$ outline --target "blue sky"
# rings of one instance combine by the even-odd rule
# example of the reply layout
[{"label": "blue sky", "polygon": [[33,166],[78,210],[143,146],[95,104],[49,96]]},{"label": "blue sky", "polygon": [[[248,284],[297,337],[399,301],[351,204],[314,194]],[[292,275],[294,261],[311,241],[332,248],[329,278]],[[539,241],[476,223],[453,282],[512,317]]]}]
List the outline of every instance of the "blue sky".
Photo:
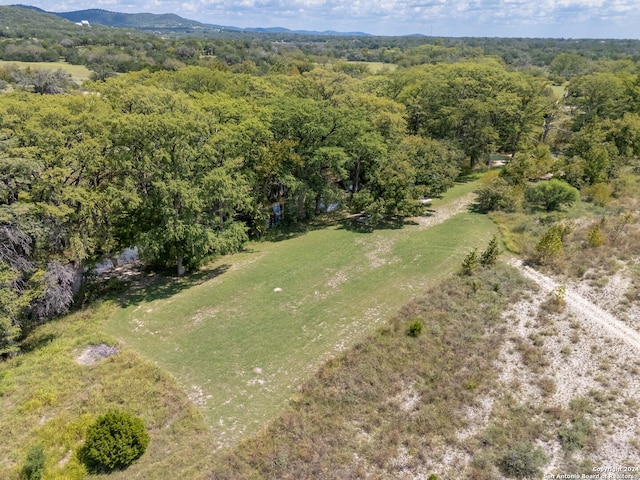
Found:
[{"label": "blue sky", "polygon": [[415,33],[439,36],[482,36],[580,38],[640,38],[640,0],[235,0],[0,0],[0,5],[26,3],[51,11],[68,11],[95,8],[128,13],[172,13],[206,23],[243,27],[285,27],[290,29],[360,31],[378,35],[402,35]]}]

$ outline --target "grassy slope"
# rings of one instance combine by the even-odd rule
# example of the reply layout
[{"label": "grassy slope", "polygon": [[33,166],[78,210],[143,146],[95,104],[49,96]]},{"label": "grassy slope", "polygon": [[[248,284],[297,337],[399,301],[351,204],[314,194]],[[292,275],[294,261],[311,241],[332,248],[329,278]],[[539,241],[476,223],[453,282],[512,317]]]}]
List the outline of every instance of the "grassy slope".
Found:
[{"label": "grassy slope", "polygon": [[[579,344],[581,323],[553,296],[531,295],[535,291],[515,270],[499,264],[495,269],[481,269],[472,277],[452,276],[403,308],[391,324],[323,366],[315,377],[303,385],[285,412],[265,430],[215,460],[209,479],[258,478],[290,479],[428,478],[433,472],[442,480],[503,478],[508,466],[534,466],[522,456],[513,460],[519,444],[529,452],[544,447],[540,465],[553,473],[592,474],[593,467],[607,462],[613,448],[625,450],[619,457],[638,458],[637,433],[621,439],[620,425],[628,427],[636,417],[638,399],[624,374],[637,375],[637,363],[622,363],[623,372],[609,371],[618,360],[609,338],[600,358],[602,340],[595,338],[590,347]],[[567,260],[548,267],[560,272],[576,267],[597,272],[598,283],[618,269],[615,258],[629,263],[632,282],[622,304],[624,313],[640,297],[635,260],[639,251],[637,183],[629,187],[630,196],[613,201],[606,209],[582,203],[565,212],[538,215],[512,214],[512,221],[528,228],[516,228],[519,241],[530,245],[552,222],[567,218],[578,224],[566,243]],[[556,372],[563,369],[550,362],[554,352],[582,387],[567,386]],[[603,232],[606,242],[597,248],[584,246],[588,230],[597,224]],[[414,339],[407,335],[407,326],[418,318],[424,323],[422,335]],[[613,237],[622,219],[621,210],[636,210],[618,237]],[[594,363],[576,367],[573,351],[585,353]],[[503,316],[520,299],[527,306]],[[563,322],[570,324],[571,334],[561,330]]]},{"label": "grassy slope", "polygon": [[[402,229],[362,233],[337,226],[313,231],[287,241],[253,244],[246,252],[223,258],[202,275],[212,277],[196,286],[168,296],[163,293],[165,287],[161,282],[145,290],[145,298],[131,297],[125,307],[116,312],[106,326],[108,331],[176,376],[201,404],[220,444],[233,442],[259,428],[279,411],[300,384],[329,356],[349,345],[388,318],[416,294],[457,267],[461,258],[474,246],[485,246],[494,230],[489,220],[481,215],[463,214],[427,230],[410,225]],[[471,183],[461,185],[440,202],[445,202],[474,188]],[[278,286],[283,292],[273,292]]]},{"label": "grassy slope", "polygon": [[30,446],[41,443],[45,446],[48,470],[43,479],[62,479],[67,480],[83,478],[84,469],[74,453],[81,444],[86,427],[98,415],[113,407],[125,408],[143,419],[152,438],[148,452],[124,474],[114,474],[112,478],[162,478],[165,471],[179,471],[192,478],[206,463],[207,455],[211,452],[210,437],[200,412],[193,406],[172,377],[128,349],[97,365],[83,366],[76,363],[75,358],[85,346],[105,342],[113,345],[115,340],[101,332],[100,323],[113,310],[113,304],[106,303],[97,308],[90,308],[38,328],[26,340],[25,353],[0,364],[0,480],[14,480]]},{"label": "grassy slope", "polygon": [[[316,376],[304,385],[284,413],[264,431],[218,458],[209,478],[216,479],[256,478],[288,479],[309,478],[337,479],[384,478],[426,478],[433,472],[443,479],[466,478],[498,478],[491,464],[504,444],[481,446],[459,434],[473,423],[473,411],[485,396],[494,396],[499,373],[493,366],[506,336],[501,312],[528,286],[514,269],[500,266],[496,269],[481,270],[475,277],[451,276],[406,306],[400,314],[378,332],[324,365]],[[489,466],[480,466],[480,458],[467,469],[454,469],[437,461],[447,457],[446,450],[468,454],[491,455]],[[500,433],[508,429],[512,439],[530,439],[529,429],[504,425]],[[416,339],[407,335],[407,326],[417,319],[424,323],[423,332]]]}]

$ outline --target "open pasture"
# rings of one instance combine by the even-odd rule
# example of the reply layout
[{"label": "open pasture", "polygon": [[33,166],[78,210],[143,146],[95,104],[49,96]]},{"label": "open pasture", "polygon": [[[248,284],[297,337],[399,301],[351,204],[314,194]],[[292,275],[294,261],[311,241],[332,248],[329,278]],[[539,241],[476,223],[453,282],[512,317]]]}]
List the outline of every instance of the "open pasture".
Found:
[{"label": "open pasture", "polygon": [[358,63],[365,64],[368,68],[371,73],[375,74],[385,70],[390,71],[395,71],[397,68],[397,64],[386,63],[380,62],[355,62]]},{"label": "open pasture", "polygon": [[45,69],[54,71],[61,69],[70,75],[75,83],[79,85],[90,78],[91,72],[85,65],[74,65],[64,62],[31,62],[9,61],[4,61],[0,60],[0,68],[7,66],[14,66],[21,69]]},{"label": "open pasture", "polygon": [[370,74],[377,74],[381,72],[388,71],[395,71],[398,66],[397,64],[380,62],[354,61],[345,61],[343,62],[339,62],[349,65],[353,65],[357,66],[366,67]]},{"label": "open pasture", "polygon": [[[383,229],[370,232],[341,222],[280,241],[251,244],[244,252],[220,259],[189,280],[159,279],[139,292],[131,292],[106,324],[107,331],[175,376],[196,404],[202,407],[219,446],[229,445],[260,428],[277,413],[295,393],[297,385],[309,377],[328,357],[347,347],[390,317],[404,304],[431,284],[459,267],[462,258],[474,247],[484,248],[495,230],[486,216],[462,212],[442,223],[427,227],[421,221],[396,229]],[[459,185],[435,204],[436,211],[475,188],[474,182]]]}]

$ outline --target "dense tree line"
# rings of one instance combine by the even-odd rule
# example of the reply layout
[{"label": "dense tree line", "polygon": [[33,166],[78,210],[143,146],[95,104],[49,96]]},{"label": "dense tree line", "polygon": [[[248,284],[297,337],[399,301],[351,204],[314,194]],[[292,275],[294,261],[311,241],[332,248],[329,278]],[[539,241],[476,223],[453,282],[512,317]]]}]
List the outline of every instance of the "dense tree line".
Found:
[{"label": "dense tree line", "polygon": [[[627,175],[637,170],[640,151],[640,83],[637,63],[632,59],[633,41],[608,44],[620,52],[606,60],[606,42],[588,56],[581,45],[592,46],[592,42],[532,41],[530,45],[516,39],[464,40],[351,38],[298,37],[296,41],[268,38],[165,38],[79,27],[44,39],[15,34],[4,38],[0,52],[15,54],[8,46],[36,47],[31,51],[63,53],[69,61],[92,64],[95,80],[76,92],[64,73],[0,69],[0,80],[26,89],[3,94],[0,114],[0,354],[15,351],[21,331],[67,309],[88,265],[135,245],[146,262],[175,268],[179,274],[197,267],[209,257],[238,250],[248,238],[262,236],[274,220],[273,204],[285,209],[285,221],[302,221],[338,205],[373,221],[400,219],[422,212],[422,197],[442,194],[465,171],[487,162],[494,151],[509,155],[513,159],[479,196],[482,209],[514,209],[525,201],[547,208],[563,205],[549,197],[575,198],[567,188],[591,189],[593,196],[607,185],[613,193],[628,184]],[[343,59],[390,61],[401,67],[372,75],[366,66]],[[531,182],[550,174],[561,179],[550,188],[531,187]],[[550,83],[569,80],[562,98],[550,90]],[[534,55],[532,48],[551,51],[545,60]],[[138,71],[114,77],[113,72]]]},{"label": "dense tree line", "polygon": [[[435,66],[359,78],[337,69],[316,67],[306,72],[260,76],[195,66],[174,71],[138,72],[87,85],[85,94],[43,95],[19,91],[4,95],[0,111],[0,214],[7,251],[2,255],[3,351],[13,350],[20,329],[66,309],[87,265],[134,245],[149,263],[174,266],[180,275],[209,257],[237,250],[250,237],[265,234],[274,203],[284,204],[287,220],[306,220],[334,204],[365,214],[373,221],[403,217],[421,212],[421,197],[442,194],[470,161],[483,161],[494,148],[519,149],[521,133],[529,131],[542,121],[540,106],[548,104],[541,81],[510,72],[496,61]],[[441,91],[435,99],[433,86]]]},{"label": "dense tree line", "polygon": [[284,33],[239,32],[221,29],[198,29],[188,33],[169,30],[157,35],[143,29],[110,28],[97,25],[82,27],[56,16],[19,7],[1,7],[4,28],[0,30],[0,60],[35,61],[53,62],[63,59],[69,63],[86,65],[93,71],[96,79],[104,79],[115,74],[146,69],[161,69],[174,70],[186,65],[201,65],[215,60],[221,65],[246,73],[265,75],[293,71],[304,73],[317,64],[333,64],[338,61],[377,62],[406,68],[418,65],[454,62],[492,56],[513,69],[527,70],[561,83],[575,76],[610,69],[611,62],[634,67],[640,56],[640,40],[460,38],[446,38],[417,36],[397,37],[308,35]]},{"label": "dense tree line", "polygon": [[[612,62],[609,69],[575,76],[568,82],[564,96],[543,112],[542,130],[532,131],[537,134],[529,137],[534,141],[517,153],[494,181],[480,192],[480,204],[486,210],[516,210],[523,202],[541,206],[547,210],[554,210],[577,200],[575,189],[579,189],[583,198],[603,204],[612,196],[621,196],[629,193],[640,170],[640,104],[638,94],[639,77],[635,65],[628,68],[617,68],[620,64]],[[536,186],[531,183],[550,176],[558,179],[548,186]]]}]

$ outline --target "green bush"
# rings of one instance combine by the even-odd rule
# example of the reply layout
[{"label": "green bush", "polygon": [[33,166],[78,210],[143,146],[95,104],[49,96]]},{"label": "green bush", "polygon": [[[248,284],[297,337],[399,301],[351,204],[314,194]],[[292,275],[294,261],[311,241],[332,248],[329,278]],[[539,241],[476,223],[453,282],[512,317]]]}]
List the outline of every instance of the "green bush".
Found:
[{"label": "green bush", "polygon": [[593,428],[591,424],[587,419],[580,417],[559,428],[558,433],[558,437],[563,448],[567,451],[579,450],[584,448],[589,438],[593,433]]},{"label": "green bush", "polygon": [[499,460],[498,466],[502,474],[510,478],[524,479],[527,478],[538,478],[540,475],[540,469],[544,464],[546,460],[544,454],[540,448],[535,448],[530,442],[522,442],[515,445],[506,452]]},{"label": "green bush", "polygon": [[465,274],[471,275],[476,268],[480,265],[480,258],[477,252],[477,248],[474,248],[464,259],[462,263],[462,269]]},{"label": "green bush", "polygon": [[542,181],[527,188],[525,192],[525,199],[529,204],[543,207],[546,211],[552,211],[557,210],[564,206],[574,205],[579,199],[579,194],[578,190],[567,183],[558,179],[553,179],[548,181]]},{"label": "green bush", "polygon": [[592,185],[583,188],[582,193],[585,199],[586,200],[595,204],[599,206],[604,206],[611,201],[614,189],[611,185],[604,183],[600,183]]},{"label": "green bush", "polygon": [[552,263],[564,257],[564,252],[563,243],[568,234],[572,231],[573,227],[570,223],[561,222],[552,226],[545,232],[536,246],[536,262],[543,264],[547,264]]},{"label": "green bush", "polygon": [[496,178],[487,185],[477,191],[477,204],[480,211],[486,212],[500,210],[508,212],[512,212],[516,210],[518,205],[517,192],[507,181],[502,178]]},{"label": "green bush", "polygon": [[480,261],[481,265],[486,267],[492,265],[497,261],[497,257],[500,255],[501,251],[498,245],[497,237],[494,235],[488,245],[484,252],[481,254]]},{"label": "green bush", "polygon": [[95,473],[106,472],[126,468],[143,454],[149,442],[149,436],[142,421],[129,413],[113,410],[98,418],[88,429],[84,446],[80,456],[90,471]]},{"label": "green bush", "polygon": [[605,240],[604,236],[602,232],[599,224],[595,224],[589,231],[587,235],[587,239],[588,243],[591,247],[598,247],[603,245]]},{"label": "green bush", "polygon": [[21,472],[21,478],[25,480],[41,480],[45,468],[46,458],[44,447],[42,444],[38,444],[31,447],[28,452],[26,460]]},{"label": "green bush", "polygon": [[415,337],[419,336],[421,332],[423,327],[423,323],[419,320],[415,320],[410,324],[408,328],[408,332],[407,332],[409,336]]}]

